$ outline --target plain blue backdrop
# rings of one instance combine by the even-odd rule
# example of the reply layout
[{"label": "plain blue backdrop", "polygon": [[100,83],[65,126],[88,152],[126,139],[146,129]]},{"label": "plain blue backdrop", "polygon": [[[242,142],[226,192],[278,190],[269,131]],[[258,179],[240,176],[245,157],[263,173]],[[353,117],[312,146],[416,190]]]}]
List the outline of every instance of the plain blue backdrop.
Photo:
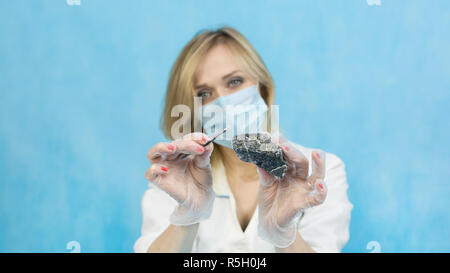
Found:
[{"label": "plain blue backdrop", "polygon": [[276,87],[276,104],[280,105],[281,126],[291,140],[308,147],[317,147],[336,154],[346,163],[350,199],[354,206],[348,243],[344,252],[370,252],[366,247],[370,241],[378,242],[381,252],[450,252],[449,178],[450,173],[450,0],[381,0],[381,5],[369,5],[366,0],[316,1],[219,1],[81,0],[79,5],[68,5],[65,0],[0,1],[0,252],[69,252],[65,245],[71,241],[80,242],[81,252],[131,252],[140,233],[141,217],[140,201],[147,186],[144,174],[149,165],[145,154],[152,145],[165,140],[158,128],[169,71],[182,47],[200,30],[228,25],[240,30],[256,48],[272,74]]}]

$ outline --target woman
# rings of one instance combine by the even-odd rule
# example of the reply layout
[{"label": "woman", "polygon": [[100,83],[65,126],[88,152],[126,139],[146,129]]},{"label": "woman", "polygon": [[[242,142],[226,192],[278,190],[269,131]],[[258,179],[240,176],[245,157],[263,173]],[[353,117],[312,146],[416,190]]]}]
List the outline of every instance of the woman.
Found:
[{"label": "woman", "polygon": [[[334,154],[319,152],[288,141],[282,138],[277,142],[282,148],[288,167],[284,177],[280,179],[253,164],[242,161],[225,141],[219,141],[203,146],[211,137],[206,129],[206,134],[198,132],[186,133],[183,137],[167,143],[157,143],[147,154],[151,164],[145,175],[150,182],[142,201],[143,213],[142,234],[133,247],[138,252],[339,252],[348,240],[351,205],[347,197],[347,183],[344,163]],[[164,112],[162,118],[162,128],[167,138],[174,139],[173,125],[178,121],[171,115],[174,105],[186,105],[194,111],[194,97],[201,98],[203,107],[227,100],[239,104],[241,98],[250,96],[253,101],[270,108],[274,100],[274,85],[270,74],[259,56],[247,40],[234,28],[224,27],[214,31],[204,31],[197,34],[184,48],[172,68],[167,89]],[[187,122],[188,128],[195,127],[196,118],[192,116]]]}]

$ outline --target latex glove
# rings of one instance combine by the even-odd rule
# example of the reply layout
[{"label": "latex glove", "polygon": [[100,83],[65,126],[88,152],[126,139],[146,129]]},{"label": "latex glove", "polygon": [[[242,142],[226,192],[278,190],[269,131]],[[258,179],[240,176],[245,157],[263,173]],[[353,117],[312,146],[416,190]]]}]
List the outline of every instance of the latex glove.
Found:
[{"label": "latex glove", "polygon": [[[147,171],[145,177],[152,183],[167,193],[177,201],[178,205],[170,216],[170,223],[174,225],[189,225],[197,223],[211,215],[215,194],[212,187],[212,175],[210,161],[210,157],[214,146],[212,142],[205,147],[201,146],[210,138],[202,133],[192,133],[184,136],[183,139],[173,141],[169,143],[162,142],[157,144],[150,149],[148,155],[151,165]],[[180,158],[186,153],[191,155],[183,159]]]},{"label": "latex glove", "polygon": [[324,180],[325,176],[325,153],[320,150],[312,152],[312,174],[308,177],[309,162],[306,157],[296,147],[285,140],[281,139],[278,143],[283,149],[286,161],[288,162],[288,168],[286,174],[282,179],[278,179],[268,173],[264,169],[256,168],[260,178],[259,190],[258,192],[259,218],[258,233],[260,237],[277,247],[284,248],[292,244],[295,240],[297,232],[297,225],[305,209],[322,204],[326,198],[327,190]]}]

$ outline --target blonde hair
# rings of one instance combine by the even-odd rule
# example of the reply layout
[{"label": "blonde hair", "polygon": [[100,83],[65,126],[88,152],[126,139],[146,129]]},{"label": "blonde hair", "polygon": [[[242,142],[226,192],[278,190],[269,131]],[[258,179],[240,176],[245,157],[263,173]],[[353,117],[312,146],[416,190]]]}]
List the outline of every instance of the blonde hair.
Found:
[{"label": "blonde hair", "polygon": [[[161,128],[165,137],[172,140],[171,127],[178,118],[170,116],[173,107],[180,104],[188,106],[191,110],[190,124],[191,132],[194,130],[194,102],[193,97],[195,96],[194,81],[194,75],[199,64],[205,55],[215,46],[219,44],[227,46],[237,59],[236,61],[240,64],[242,69],[259,82],[261,95],[265,102],[269,108],[268,114],[274,101],[274,84],[271,76],[263,61],[247,39],[239,32],[233,28],[225,26],[215,30],[200,30],[182,50],[171,69],[167,87],[164,108],[161,119]],[[220,150],[220,145],[214,144],[214,150],[211,156],[211,164],[213,168],[222,157]],[[266,119],[268,127],[272,128],[270,120]]]}]

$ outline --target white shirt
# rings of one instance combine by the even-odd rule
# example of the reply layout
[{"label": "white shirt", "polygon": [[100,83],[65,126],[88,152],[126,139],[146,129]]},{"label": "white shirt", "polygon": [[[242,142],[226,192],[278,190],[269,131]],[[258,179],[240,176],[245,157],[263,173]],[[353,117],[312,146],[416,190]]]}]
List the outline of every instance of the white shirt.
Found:
[{"label": "white shirt", "polygon": [[[345,165],[340,158],[331,153],[326,153],[326,171],[324,180],[328,189],[327,197],[321,205],[306,209],[298,225],[299,233],[309,246],[317,252],[340,252],[349,239],[349,232],[350,216],[353,206],[349,201],[347,195],[348,185],[346,179]],[[262,239],[257,235],[258,215],[258,207],[256,208],[246,229],[242,231],[236,213],[236,203],[228,183],[223,165],[221,163],[213,172],[213,188],[216,194],[213,210],[209,219],[200,222],[197,235],[194,241],[192,252],[275,252],[275,247]],[[149,188],[145,193],[142,200],[143,220],[141,237],[135,243],[134,248],[135,252],[146,252],[152,242],[170,225],[169,217],[177,205],[176,201],[163,191],[149,183]],[[312,160],[311,156],[313,149],[292,143],[309,159],[309,175],[312,168]]]}]

